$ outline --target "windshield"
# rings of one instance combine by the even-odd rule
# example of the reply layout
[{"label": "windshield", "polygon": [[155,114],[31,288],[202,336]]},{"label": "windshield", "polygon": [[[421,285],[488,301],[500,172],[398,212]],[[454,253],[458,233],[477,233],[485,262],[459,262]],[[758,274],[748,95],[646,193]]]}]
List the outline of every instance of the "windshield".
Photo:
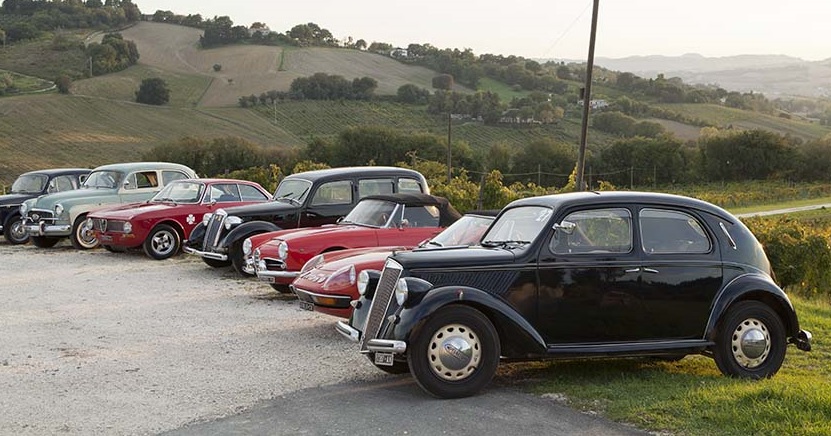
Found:
[{"label": "windshield", "polygon": [[115,171],[96,171],[91,173],[83,185],[84,188],[117,188],[123,177],[122,173]]},{"label": "windshield", "polygon": [[12,185],[11,192],[15,194],[36,194],[42,192],[48,179],[48,176],[37,174],[31,174],[29,175],[22,175],[18,177]]},{"label": "windshield", "polygon": [[381,200],[372,199],[360,201],[344,219],[341,223],[348,224],[356,224],[375,227],[383,227],[388,223],[396,210],[397,204],[393,202]]},{"label": "windshield", "polygon": [[429,246],[468,246],[477,244],[482,236],[493,221],[495,217],[489,217],[468,215],[461,218],[437,235],[426,244]]},{"label": "windshield", "polygon": [[302,204],[307,196],[312,185],[312,183],[308,181],[300,179],[284,179],[279,185],[274,195],[273,199],[278,200],[287,200],[295,203]]},{"label": "windshield", "polygon": [[178,203],[197,203],[200,199],[205,186],[201,183],[191,182],[182,182],[178,181],[172,183],[164,188],[157,194],[153,198],[151,201],[158,202],[172,201]]},{"label": "windshield", "polygon": [[502,214],[482,239],[482,245],[494,245],[511,243],[526,244],[533,242],[548,222],[551,216],[553,211],[549,208],[537,206],[524,206],[507,210]]}]

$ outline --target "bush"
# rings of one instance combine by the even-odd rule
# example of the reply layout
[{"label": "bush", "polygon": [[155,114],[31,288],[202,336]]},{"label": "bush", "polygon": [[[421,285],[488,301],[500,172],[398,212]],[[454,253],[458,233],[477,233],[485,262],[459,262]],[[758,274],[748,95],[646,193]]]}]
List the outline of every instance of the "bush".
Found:
[{"label": "bush", "polygon": [[61,94],[69,94],[72,83],[71,79],[68,75],[62,74],[55,81],[56,86],[58,90]]},{"label": "bush", "polygon": [[215,64],[213,65],[213,69],[216,73],[217,72],[221,71],[222,67],[221,64]]},{"label": "bush", "polygon": [[138,91],[136,91],[136,102],[145,104],[158,105],[163,105],[168,103],[170,98],[170,91],[165,81],[160,78],[149,78],[143,80]]}]

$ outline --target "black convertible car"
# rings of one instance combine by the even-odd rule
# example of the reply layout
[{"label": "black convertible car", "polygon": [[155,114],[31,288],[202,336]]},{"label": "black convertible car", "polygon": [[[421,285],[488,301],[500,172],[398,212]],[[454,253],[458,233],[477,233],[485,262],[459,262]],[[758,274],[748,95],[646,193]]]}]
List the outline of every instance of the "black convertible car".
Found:
[{"label": "black convertible car", "polygon": [[355,309],[349,322],[339,321],[337,331],[355,341],[377,367],[392,373],[410,371],[420,386],[437,397],[450,398],[476,394],[492,379],[499,361],[612,356],[661,356],[673,359],[696,353],[711,356],[722,374],[758,379],[773,376],[782,364],[788,342],[807,352],[811,347],[811,333],[800,329],[797,316],[785,292],[773,281],[770,264],[759,242],[737,218],[715,205],[689,198],[662,194],[627,192],[582,192],[524,199],[508,204],[483,237],[479,247],[438,249],[397,253],[389,257],[382,272],[363,271],[359,280],[360,299],[352,302]]}]

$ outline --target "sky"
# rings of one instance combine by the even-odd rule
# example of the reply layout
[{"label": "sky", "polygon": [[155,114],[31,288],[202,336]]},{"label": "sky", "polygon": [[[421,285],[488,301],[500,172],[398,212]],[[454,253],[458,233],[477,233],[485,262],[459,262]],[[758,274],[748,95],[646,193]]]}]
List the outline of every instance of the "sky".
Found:
[{"label": "sky", "polygon": [[[384,42],[403,47],[411,43],[429,43],[438,48],[471,48],[476,55],[485,53],[522,56],[527,58],[580,60],[587,58],[593,0],[528,0],[519,2],[486,0],[360,0],[342,1],[326,0],[302,1],[252,0],[133,0],[146,15],[164,9],[183,15],[200,13],[204,19],[227,15],[237,25],[249,25],[255,21],[264,22],[274,31],[285,32],[296,24],[312,22],[330,31],[335,38]],[[800,0],[795,2],[764,0],[600,0],[595,57],[615,58],[640,55],[677,56],[692,53],[715,57],[749,54],[787,55],[813,61],[831,59],[831,40],[827,37],[826,26],[831,20],[831,0]]]}]

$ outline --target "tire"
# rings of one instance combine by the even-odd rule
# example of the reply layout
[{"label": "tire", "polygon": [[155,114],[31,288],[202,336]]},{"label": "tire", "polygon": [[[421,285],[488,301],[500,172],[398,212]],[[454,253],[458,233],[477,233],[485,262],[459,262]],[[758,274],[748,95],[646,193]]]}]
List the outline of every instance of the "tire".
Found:
[{"label": "tire", "polygon": [[144,251],[146,255],[156,260],[163,260],[171,257],[178,253],[181,248],[182,240],[178,231],[171,226],[166,224],[157,224],[151,231],[145,240],[143,244]]},{"label": "tire", "polygon": [[269,285],[276,291],[282,294],[290,294],[292,293],[288,285],[278,284],[273,284],[273,283]]},{"label": "tire", "polygon": [[[421,388],[432,395],[441,398],[460,398],[476,394],[490,382],[494,375],[499,362],[500,348],[498,334],[489,319],[479,311],[471,307],[459,305],[450,305],[436,311],[412,337],[408,353],[408,364],[414,378]],[[449,345],[454,352],[447,352]]]},{"label": "tire", "polygon": [[253,277],[256,275],[245,272],[244,268],[245,264],[245,260],[244,255],[242,251],[242,241],[246,238],[241,238],[241,239],[231,244],[229,253],[229,257],[234,268],[238,273],[244,277]]},{"label": "tire", "polygon": [[96,248],[99,244],[99,242],[91,229],[87,229],[84,224],[86,220],[86,215],[80,215],[75,221],[72,227],[72,231],[70,238],[73,247],[77,250],[87,250]]},{"label": "tire", "polygon": [[48,237],[37,236],[33,236],[30,238],[34,246],[41,248],[50,248],[55,246],[60,240],[60,238]]},{"label": "tire", "polygon": [[203,262],[209,266],[214,268],[218,268],[230,266],[232,262],[225,260],[226,261],[221,260],[203,257],[202,258]]},{"label": "tire", "polygon": [[714,360],[719,370],[725,375],[732,377],[759,379],[772,377],[780,368],[784,360],[787,343],[783,323],[775,311],[765,304],[757,301],[742,301],[731,307],[720,322],[716,334],[716,344],[713,349]]},{"label": "tire", "polygon": [[29,241],[29,237],[24,227],[24,223],[20,216],[16,214],[14,214],[7,219],[3,228],[3,231],[6,241],[13,245],[19,245],[27,243]]},{"label": "tire", "polygon": [[396,360],[392,366],[376,365],[374,359],[375,353],[370,353],[366,355],[369,360],[376,368],[389,374],[397,375],[410,373],[410,369],[408,363],[405,361],[398,361]]}]

